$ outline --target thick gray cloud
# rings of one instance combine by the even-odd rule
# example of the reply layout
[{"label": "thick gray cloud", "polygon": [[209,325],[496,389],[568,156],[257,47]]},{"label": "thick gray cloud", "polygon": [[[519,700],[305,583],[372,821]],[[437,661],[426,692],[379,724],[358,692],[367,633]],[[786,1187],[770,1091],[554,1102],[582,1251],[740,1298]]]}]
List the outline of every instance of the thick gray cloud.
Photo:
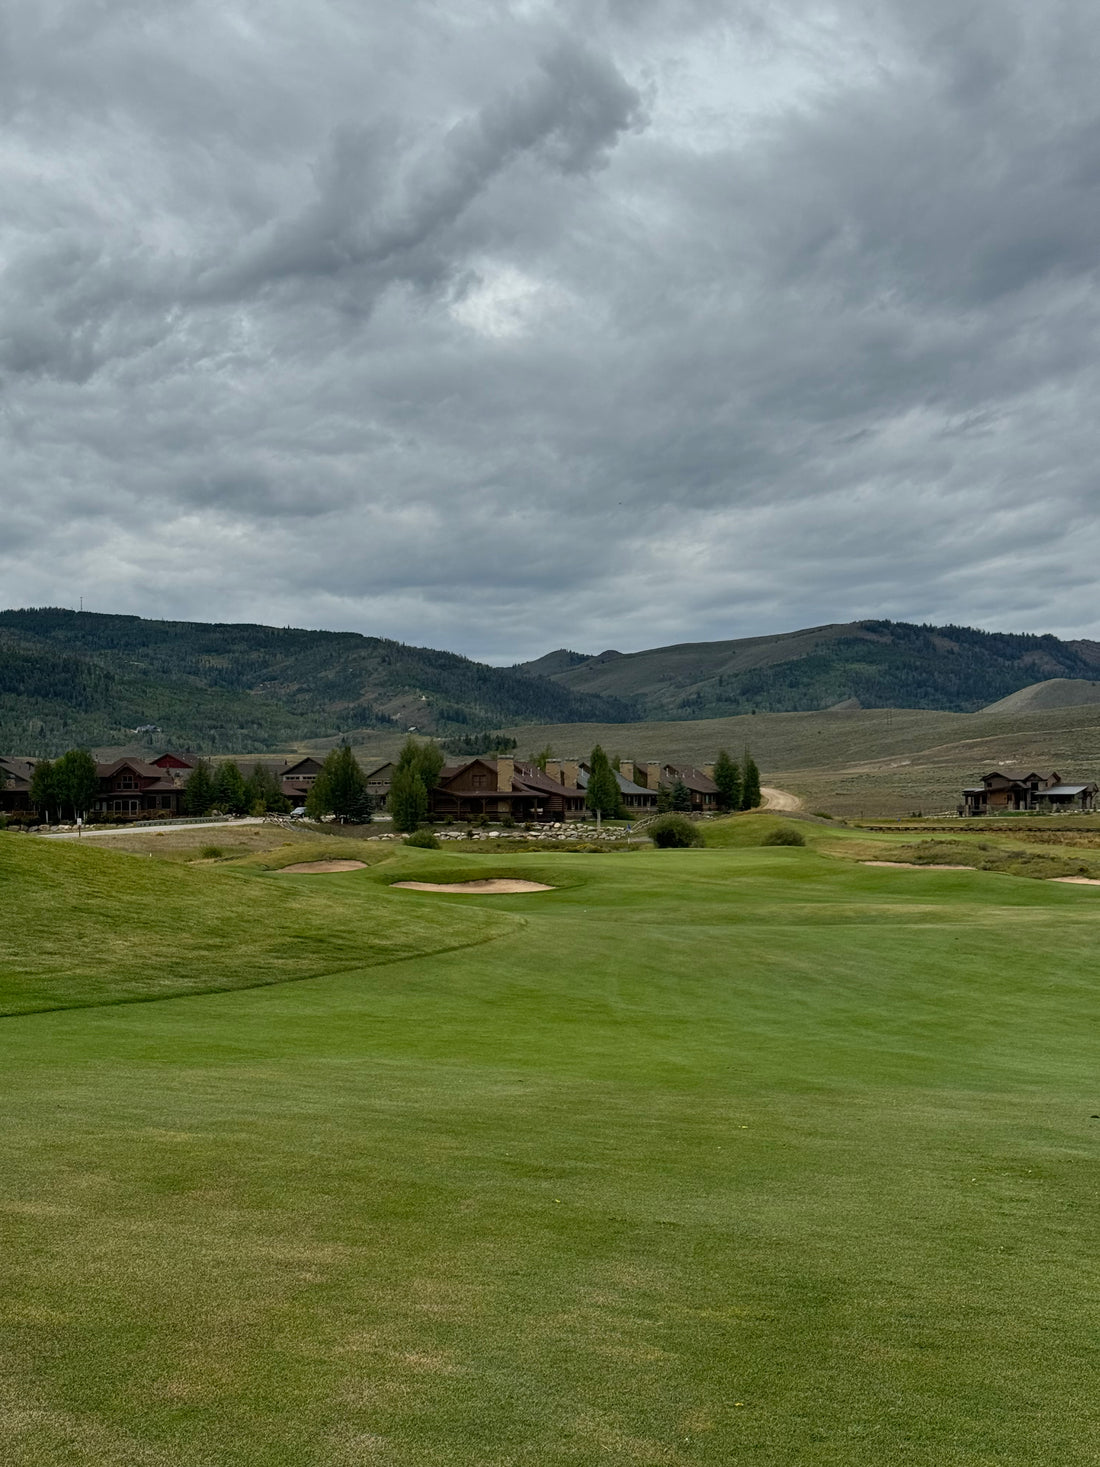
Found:
[{"label": "thick gray cloud", "polygon": [[7,9],[0,29],[0,432],[3,438],[0,598],[7,605],[57,603],[154,615],[352,628],[508,661],[564,643],[584,650],[741,635],[869,614],[1100,635],[1091,568],[1100,556],[1095,516],[1100,244],[1100,43],[1084,0],[955,4],[719,4],[704,0],[462,0],[385,5],[367,0],[41,0]]}]

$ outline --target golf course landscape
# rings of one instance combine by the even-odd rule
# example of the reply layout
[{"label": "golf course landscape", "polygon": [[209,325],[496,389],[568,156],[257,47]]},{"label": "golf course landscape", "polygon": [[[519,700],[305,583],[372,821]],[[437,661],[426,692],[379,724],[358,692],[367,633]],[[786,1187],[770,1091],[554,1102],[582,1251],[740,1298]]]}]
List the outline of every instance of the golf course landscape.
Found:
[{"label": "golf course landscape", "polygon": [[[725,1467],[1084,1467],[1095,1462],[1100,1419],[1097,997],[1100,888],[995,871],[881,868],[866,860],[912,860],[913,839],[754,812],[704,823],[705,847],[587,852],[428,850],[330,837],[203,858],[194,846],[157,856],[0,832],[0,1071],[5,1099],[0,1162],[0,1456],[6,1467]],[[535,881],[551,890],[502,896],[393,890],[395,883],[493,880]],[[363,861],[362,869],[296,876],[281,868],[332,854]],[[958,837],[979,865],[990,836]],[[763,844],[794,827],[804,845]]]}]

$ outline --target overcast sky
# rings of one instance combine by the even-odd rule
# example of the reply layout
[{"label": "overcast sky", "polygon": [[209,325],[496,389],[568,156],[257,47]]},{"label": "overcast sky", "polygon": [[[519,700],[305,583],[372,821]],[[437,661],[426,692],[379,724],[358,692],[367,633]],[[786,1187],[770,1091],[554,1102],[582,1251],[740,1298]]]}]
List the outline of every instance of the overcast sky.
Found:
[{"label": "overcast sky", "polygon": [[585,651],[747,635],[869,615],[1098,636],[1100,417],[1100,29],[1086,0],[835,0],[560,0],[10,0],[0,21],[0,605],[69,605],[148,616],[354,629],[506,662],[564,645]]}]

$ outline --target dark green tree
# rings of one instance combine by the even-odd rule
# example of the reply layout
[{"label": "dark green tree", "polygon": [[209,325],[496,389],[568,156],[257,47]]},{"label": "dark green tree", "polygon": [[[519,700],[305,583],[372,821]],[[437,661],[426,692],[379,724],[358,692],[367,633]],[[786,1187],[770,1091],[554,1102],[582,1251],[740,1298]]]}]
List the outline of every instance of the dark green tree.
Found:
[{"label": "dark green tree", "polygon": [[742,791],[741,774],[738,764],[732,760],[725,749],[721,749],[715,762],[713,779],[718,788],[717,804],[719,811],[726,813],[740,809]]},{"label": "dark green tree", "polygon": [[250,806],[245,780],[237,764],[231,759],[220,765],[214,778],[213,791],[213,805],[226,813],[237,816],[247,814]]},{"label": "dark green tree", "polygon": [[411,769],[419,776],[427,792],[435,787],[444,764],[444,756],[437,744],[429,741],[421,742],[410,736],[400,752],[397,763],[397,770]]},{"label": "dark green tree", "polygon": [[51,813],[57,814],[59,805],[58,791],[52,762],[48,760],[40,760],[36,763],[30,782],[29,795],[30,801],[41,818],[48,823]]},{"label": "dark green tree", "polygon": [[201,759],[195,764],[185,784],[183,798],[183,809],[185,814],[195,817],[204,816],[212,806],[214,797],[214,786],[209,767],[205,760]]},{"label": "dark green tree", "polygon": [[365,776],[349,745],[344,742],[329,752],[306,800],[307,813],[315,819],[329,813],[342,823],[352,820],[362,824],[363,819],[369,820],[372,808]]},{"label": "dark green tree", "polygon": [[426,818],[428,811],[428,794],[423,780],[415,767],[407,765],[395,770],[391,783],[388,804],[395,829],[407,833],[414,832]]},{"label": "dark green tree", "polygon": [[742,779],[741,808],[746,810],[760,807],[762,800],[759,770],[749,751],[746,749],[743,760],[742,767],[743,772]]},{"label": "dark green tree", "polygon": [[691,794],[687,787],[681,779],[677,779],[672,786],[670,804],[671,810],[677,812],[690,812],[692,808]]},{"label": "dark green tree", "polygon": [[272,812],[285,813],[291,808],[290,801],[282,792],[280,782],[271,768],[267,765],[257,762],[246,780],[246,792],[250,813],[257,814]]},{"label": "dark green tree", "polygon": [[669,786],[665,784],[658,784],[656,808],[659,814],[664,814],[670,812],[672,808],[672,792]]},{"label": "dark green tree", "polygon": [[65,753],[53,766],[52,775],[59,813],[72,819],[85,818],[93,804],[99,791],[99,782],[94,759],[86,749],[73,749]]},{"label": "dark green tree", "polygon": [[592,749],[589,761],[589,775],[585,798],[587,807],[605,818],[618,818],[622,808],[621,792],[607,756],[599,744]]}]

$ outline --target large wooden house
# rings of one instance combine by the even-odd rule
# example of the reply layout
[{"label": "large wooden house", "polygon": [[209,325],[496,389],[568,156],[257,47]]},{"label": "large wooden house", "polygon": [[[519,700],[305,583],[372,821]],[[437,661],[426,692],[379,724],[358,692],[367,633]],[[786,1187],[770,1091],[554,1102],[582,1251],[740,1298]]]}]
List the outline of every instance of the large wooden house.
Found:
[{"label": "large wooden house", "polygon": [[154,814],[174,816],[181,812],[186,777],[191,767],[175,756],[160,756],[171,758],[173,762],[166,767],[159,762],[147,762],[134,759],[122,759],[96,766],[100,789],[90,814],[121,815],[136,819]]},{"label": "large wooden house", "polygon": [[1046,775],[1033,771],[1023,774],[1007,774],[1000,771],[991,771],[981,777],[981,783],[963,790],[963,803],[958,812],[966,817],[1029,810],[1090,810],[1094,808],[1098,787],[1096,783],[1065,783],[1056,770]]},{"label": "large wooden house", "polygon": [[551,778],[536,765],[505,757],[492,759],[476,758],[459,764],[444,767],[434,789],[429,792],[430,813],[437,818],[467,820],[481,817],[498,818],[509,816],[518,823],[560,821],[583,816],[585,807],[583,789],[571,789]]}]

